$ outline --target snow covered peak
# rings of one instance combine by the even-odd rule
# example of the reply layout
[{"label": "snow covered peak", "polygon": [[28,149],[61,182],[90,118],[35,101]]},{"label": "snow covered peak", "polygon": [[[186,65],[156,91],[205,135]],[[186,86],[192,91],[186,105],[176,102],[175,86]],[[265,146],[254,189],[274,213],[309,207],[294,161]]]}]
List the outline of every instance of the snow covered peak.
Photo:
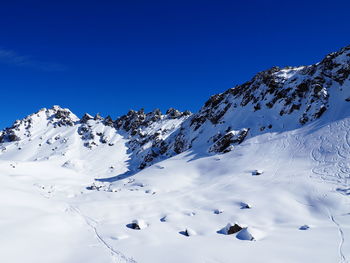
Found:
[{"label": "snow covered peak", "polygon": [[6,129],[0,133],[0,143],[6,142],[17,141],[27,137],[31,137],[31,134],[35,131],[43,129],[44,127],[51,126],[55,128],[63,126],[73,126],[80,119],[69,110],[70,109],[65,109],[58,106],[54,106],[50,109],[42,108],[37,112],[29,115],[21,120],[16,120],[12,126]]}]

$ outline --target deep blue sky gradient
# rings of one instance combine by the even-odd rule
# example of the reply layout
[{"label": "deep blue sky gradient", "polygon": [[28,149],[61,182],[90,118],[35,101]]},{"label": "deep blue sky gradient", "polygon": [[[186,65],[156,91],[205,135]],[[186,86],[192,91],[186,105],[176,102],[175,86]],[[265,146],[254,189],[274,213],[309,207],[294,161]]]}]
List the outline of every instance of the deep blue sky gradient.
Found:
[{"label": "deep blue sky gradient", "polygon": [[250,79],[255,73],[273,66],[302,65],[318,62],[328,53],[350,44],[350,21],[349,17],[350,1],[252,1],[151,1],[5,1],[0,3],[0,87],[1,91],[0,116],[0,128],[11,125],[14,120],[43,108],[56,104],[69,108],[80,117],[85,112],[92,114],[99,112],[103,115],[109,114],[114,118],[126,113],[130,108],[137,109],[143,107],[147,112],[157,107],[164,111],[170,107],[195,111],[213,94],[218,93]]}]

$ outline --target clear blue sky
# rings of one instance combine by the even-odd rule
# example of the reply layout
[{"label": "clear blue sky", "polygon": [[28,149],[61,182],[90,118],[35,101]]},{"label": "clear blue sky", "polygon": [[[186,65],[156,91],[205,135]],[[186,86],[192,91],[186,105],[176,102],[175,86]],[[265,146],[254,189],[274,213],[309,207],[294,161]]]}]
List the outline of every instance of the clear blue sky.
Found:
[{"label": "clear blue sky", "polygon": [[79,116],[86,112],[93,114],[99,112],[103,115],[109,114],[114,118],[125,113],[131,108],[136,109],[143,107],[148,111],[158,107],[163,111],[170,107],[195,111],[213,94],[218,93],[250,79],[257,72],[276,65],[281,66],[311,64],[320,60],[328,53],[350,44],[350,1],[242,1],[190,1],[151,1],[102,1],[13,1],[1,1],[0,12],[0,83],[1,90],[0,117],[0,127],[9,126],[15,120],[40,109],[56,104],[69,108]]}]

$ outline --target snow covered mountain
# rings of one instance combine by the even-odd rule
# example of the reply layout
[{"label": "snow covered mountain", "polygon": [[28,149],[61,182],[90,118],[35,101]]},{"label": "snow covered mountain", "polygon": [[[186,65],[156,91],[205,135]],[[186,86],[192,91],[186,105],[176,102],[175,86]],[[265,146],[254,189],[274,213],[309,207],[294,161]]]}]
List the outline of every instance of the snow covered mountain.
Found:
[{"label": "snow covered mountain", "polygon": [[[0,254],[9,262],[20,262],[25,259],[31,262],[311,262],[350,262],[350,184],[350,46],[326,56],[320,63],[309,66],[279,68],[275,67],[257,74],[248,82],[211,97],[197,113],[183,112],[170,108],[164,115],[157,109],[148,113],[132,110],[117,119],[86,114],[79,118],[69,110],[57,106],[39,111],[15,122],[12,126],[0,132],[0,172],[3,178],[0,224],[2,231]],[[15,254],[19,246],[25,253]]]},{"label": "snow covered mountain", "polygon": [[[319,118],[324,114],[332,119],[336,119],[346,115],[350,100],[350,92],[347,88],[347,83],[350,73],[350,47],[345,47],[339,51],[328,55],[321,62],[311,66],[289,67],[281,69],[277,67],[258,73],[253,79],[241,85],[228,90],[223,93],[212,96],[196,114],[192,114],[188,111],[180,112],[172,108],[163,115],[158,109],[146,114],[143,110],[137,111],[132,110],[114,121],[109,115],[105,119],[97,114],[94,118],[87,113],[80,119],[67,109],[55,106],[51,109],[44,109],[21,120],[16,121],[12,127],[6,129],[0,133],[0,141],[3,145],[3,153],[9,142],[16,142],[17,149],[26,149],[25,145],[37,143],[37,146],[54,145],[42,148],[28,159],[38,158],[41,152],[46,153],[48,148],[53,148],[53,152],[50,156],[65,153],[56,149],[63,144],[70,145],[62,136],[69,131],[82,141],[78,142],[91,150],[101,145],[113,146],[121,137],[127,141],[128,154],[132,155],[132,167],[143,168],[155,162],[175,155],[193,148],[208,152],[220,153],[230,151],[234,145],[243,142],[245,138],[250,138],[268,132],[278,132],[296,129]],[[42,143],[33,142],[33,138],[39,138]],[[18,158],[23,155],[15,153]]]}]

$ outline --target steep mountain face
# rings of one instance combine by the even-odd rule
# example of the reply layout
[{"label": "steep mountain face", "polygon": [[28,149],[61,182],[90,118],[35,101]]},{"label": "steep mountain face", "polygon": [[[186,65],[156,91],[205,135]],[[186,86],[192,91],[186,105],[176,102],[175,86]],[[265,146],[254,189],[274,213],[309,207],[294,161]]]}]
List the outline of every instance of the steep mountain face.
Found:
[{"label": "steep mountain face", "polygon": [[[194,148],[197,152],[205,154],[212,153],[227,153],[246,139],[267,132],[278,132],[297,128],[326,116],[335,119],[347,111],[350,100],[349,78],[350,72],[350,45],[337,52],[328,55],[319,63],[309,66],[279,68],[275,67],[259,73],[248,82],[211,97],[197,113],[193,114],[188,111],[182,112],[171,108],[164,115],[157,109],[146,114],[143,110],[131,111],[115,120],[108,116],[104,118],[98,115],[94,116],[86,114],[80,119],[67,109],[55,106],[51,109],[44,109],[21,120],[16,121],[13,126],[0,132],[0,142],[4,155],[11,144],[15,144],[19,151],[32,142],[33,136],[43,141],[36,146],[50,145],[56,142],[67,145],[72,141],[78,142],[81,146],[92,151],[102,146],[116,147],[116,143],[121,137],[127,150],[123,158],[128,160],[130,170],[142,169],[156,162]],[[68,131],[75,139],[61,136]],[[63,146],[54,145],[53,152],[57,153],[57,149]]]}]

